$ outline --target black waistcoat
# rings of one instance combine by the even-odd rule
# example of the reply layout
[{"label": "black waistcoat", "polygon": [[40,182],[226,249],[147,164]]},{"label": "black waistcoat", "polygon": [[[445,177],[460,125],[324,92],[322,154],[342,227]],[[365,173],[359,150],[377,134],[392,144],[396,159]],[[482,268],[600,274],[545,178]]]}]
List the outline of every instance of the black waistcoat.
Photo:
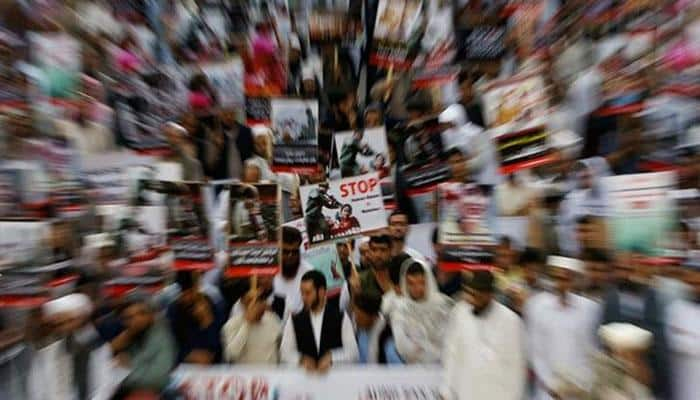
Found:
[{"label": "black waistcoat", "polygon": [[342,347],[342,328],[343,314],[335,307],[326,305],[323,317],[320,340],[320,348],[316,349],[315,339],[309,311],[305,310],[293,316],[292,320],[296,338],[297,348],[300,353],[304,356],[309,356],[317,361],[329,351]]}]

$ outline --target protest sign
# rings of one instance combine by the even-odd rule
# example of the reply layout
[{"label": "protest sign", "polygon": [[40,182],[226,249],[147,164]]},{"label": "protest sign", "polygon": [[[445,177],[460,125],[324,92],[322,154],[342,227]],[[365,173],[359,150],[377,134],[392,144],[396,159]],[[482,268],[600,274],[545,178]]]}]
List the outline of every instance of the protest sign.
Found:
[{"label": "protest sign", "polygon": [[333,400],[437,400],[441,398],[439,392],[442,371],[438,368],[431,368],[420,366],[405,366],[401,368],[392,368],[381,366],[337,366],[324,375],[310,375],[298,369],[241,367],[220,366],[207,368],[183,365],[173,373],[174,385],[190,400],[213,400],[238,399],[263,400],[323,400],[328,399],[328,393],[334,393]]},{"label": "protest sign", "polygon": [[323,273],[326,279],[328,296],[333,296],[339,293],[345,281],[345,275],[341,262],[334,244],[329,244],[312,247],[305,252],[304,259],[306,261],[314,267],[314,269]]},{"label": "protest sign", "polygon": [[438,0],[426,2],[424,6],[426,8],[425,17],[426,23],[421,40],[421,48],[419,56],[415,63],[427,70],[435,70],[448,65],[452,62],[456,54],[456,38],[453,23],[453,9],[451,1]]},{"label": "protest sign", "polygon": [[47,250],[44,241],[49,236],[50,226],[48,222],[44,221],[0,221],[0,257],[0,269],[15,267],[33,266],[37,260],[44,259],[47,255]]},{"label": "protest sign", "polygon": [[[85,157],[81,163],[81,175],[87,187],[91,200],[97,205],[122,204],[127,205],[131,199],[135,185],[130,179],[130,170],[139,167],[145,168],[157,166],[156,160],[150,157],[140,156],[125,152],[114,152]],[[157,172],[152,176],[142,179],[162,179]]]},{"label": "protest sign", "polygon": [[230,186],[229,230],[230,266],[226,275],[237,277],[261,274],[276,275],[280,264],[280,190],[277,184],[235,184]]},{"label": "protest sign", "polygon": [[449,167],[443,159],[444,152],[441,134],[443,130],[435,116],[421,120],[412,122],[402,131],[409,136],[404,143],[405,164],[399,166],[400,176],[404,181],[405,195],[412,201],[417,214],[418,223],[435,222],[435,191],[436,185],[449,179],[451,173]]},{"label": "protest sign", "polygon": [[48,203],[48,182],[46,182],[45,173],[40,164],[36,162],[17,162],[0,163],[0,220],[36,220],[45,218],[45,209]]},{"label": "protest sign", "polygon": [[149,180],[140,180],[136,197],[136,204],[140,207],[156,207],[159,197],[150,195],[149,191],[162,195],[167,212],[166,232],[168,245],[171,249],[175,258],[174,268],[180,270],[206,270],[214,267],[214,258],[213,243],[211,239],[210,220],[205,208],[206,197],[211,196],[210,189],[207,185],[195,182],[180,182]]},{"label": "protest sign", "polygon": [[211,86],[217,94],[218,100],[222,107],[238,109],[242,109],[245,104],[245,98],[243,88],[243,82],[244,70],[242,61],[239,57],[235,57],[223,62],[200,64],[199,69],[208,79]]},{"label": "protest sign", "polygon": [[40,82],[43,93],[50,97],[64,98],[72,96],[78,84],[78,76],[82,67],[81,46],[79,41],[68,33],[44,33],[30,32],[28,36],[32,59],[42,70],[45,78]]},{"label": "protest sign", "polygon": [[386,216],[382,197],[379,177],[377,173],[373,173],[314,185],[300,187],[300,193],[303,211],[310,243],[312,245],[336,239],[352,237],[362,233],[387,227]]},{"label": "protest sign", "polygon": [[422,29],[422,14],[423,0],[379,0],[373,40],[373,52],[370,57],[370,63],[379,67],[399,69],[409,69],[413,63],[411,53],[417,45]]},{"label": "protest sign", "polygon": [[546,120],[548,113],[547,97],[545,92],[543,78],[539,75],[535,73],[519,75],[509,79],[499,80],[485,86],[483,100],[486,123],[491,128],[489,132],[496,141],[501,160],[502,172],[509,173],[522,168],[529,168],[549,161],[548,154],[550,150],[547,140]]},{"label": "protest sign", "polygon": [[460,49],[464,59],[468,61],[474,62],[495,61],[500,59],[505,54],[505,47],[506,27],[502,24],[481,24],[474,26],[463,32],[462,49]]},{"label": "protest sign", "polygon": [[389,165],[388,148],[385,129],[383,127],[363,130],[340,132],[335,134],[334,139],[339,161],[339,165],[342,177],[351,177],[373,172],[377,172],[381,180],[389,176]]},{"label": "protest sign", "polygon": [[310,101],[290,99],[272,99],[271,104],[271,127],[274,138],[273,161],[273,170],[277,172],[310,173],[315,171],[317,167],[318,147],[318,100]]},{"label": "protest sign", "polygon": [[675,205],[670,193],[676,186],[677,178],[675,172],[664,172],[610,176],[602,179],[603,190],[607,191],[609,197],[610,213],[608,218],[609,226],[615,248],[620,249],[638,248],[646,251],[655,250],[665,237],[676,221]]},{"label": "protest sign", "polygon": [[490,221],[488,211],[491,198],[486,195],[478,185],[451,182],[438,185],[437,191],[438,197],[438,216],[439,230],[438,241],[441,246],[438,265],[445,270],[485,268],[488,264],[491,255],[484,249],[495,244],[492,234],[493,221]]},{"label": "protest sign", "polygon": [[245,104],[246,120],[248,125],[261,124],[269,124],[271,120],[271,100],[269,97],[259,96],[252,96],[246,95],[245,100]]}]

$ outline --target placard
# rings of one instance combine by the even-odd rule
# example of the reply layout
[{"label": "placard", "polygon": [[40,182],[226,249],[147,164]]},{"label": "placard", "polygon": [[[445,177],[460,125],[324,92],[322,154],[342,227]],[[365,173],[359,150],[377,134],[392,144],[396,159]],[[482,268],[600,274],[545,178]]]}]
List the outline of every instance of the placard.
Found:
[{"label": "placard", "polygon": [[373,172],[378,172],[380,179],[384,179],[388,177],[390,168],[389,161],[388,148],[385,127],[361,130],[340,132],[335,134],[334,138],[338,159],[338,164],[340,168],[342,177],[351,177]]},{"label": "placard", "polygon": [[302,186],[300,192],[304,216],[311,245],[354,236],[370,231],[385,228],[387,223],[378,173],[373,173],[315,185]]},{"label": "placard", "polygon": [[339,293],[345,281],[344,271],[334,243],[326,245],[321,245],[310,248],[304,253],[304,260],[314,267],[314,269],[323,273],[326,279],[328,296],[333,296]]},{"label": "placard", "polygon": [[498,24],[492,24],[490,25],[476,25],[465,32],[463,42],[463,52],[465,60],[474,62],[495,61],[501,59],[505,52],[505,48],[506,26]]},{"label": "placard", "polygon": [[277,184],[235,184],[230,186],[229,237],[230,265],[226,275],[237,277],[264,274],[274,275],[278,272],[281,259],[280,248],[280,190]]},{"label": "placard", "polygon": [[239,109],[243,108],[245,104],[245,100],[243,84],[244,76],[244,69],[242,61],[239,57],[235,57],[223,62],[200,64],[199,68],[203,74],[207,77],[212,87],[216,92],[220,105],[223,107]]},{"label": "placard", "polygon": [[291,99],[272,99],[271,104],[271,128],[274,136],[273,161],[273,170],[277,172],[310,173],[316,171],[318,159],[318,101],[297,100]]},{"label": "placard", "polygon": [[44,178],[44,172],[38,162],[17,162],[0,163],[0,220],[38,220],[46,217],[45,210],[49,200],[47,190],[47,183]]},{"label": "placard", "polygon": [[370,57],[370,63],[379,67],[401,69],[409,69],[412,64],[411,50],[417,45],[422,29],[421,17],[423,4],[422,0],[379,0],[373,40],[374,49]]}]

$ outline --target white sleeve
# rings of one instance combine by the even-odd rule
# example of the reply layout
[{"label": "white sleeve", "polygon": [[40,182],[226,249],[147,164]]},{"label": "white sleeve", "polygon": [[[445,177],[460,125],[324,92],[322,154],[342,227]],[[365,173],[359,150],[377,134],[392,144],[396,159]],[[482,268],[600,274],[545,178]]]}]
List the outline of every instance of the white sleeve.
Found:
[{"label": "white sleeve", "polygon": [[688,330],[688,325],[698,321],[692,321],[688,318],[688,314],[684,315],[684,308],[682,302],[676,301],[668,308],[666,330],[668,345],[671,352],[683,354],[693,357],[700,357],[700,342],[692,332]]},{"label": "white sleeve", "polygon": [[242,314],[239,315],[231,319],[223,326],[222,333],[222,340],[225,360],[229,362],[234,362],[239,359],[247,342],[249,335],[249,325]]},{"label": "white sleeve", "polygon": [[555,377],[546,359],[547,351],[547,341],[548,337],[544,333],[541,324],[545,322],[538,318],[537,310],[535,305],[538,297],[536,296],[526,303],[524,308],[523,317],[526,322],[526,336],[528,356],[529,362],[535,372],[536,378],[549,388],[553,387]]},{"label": "white sleeve", "polygon": [[348,309],[350,302],[350,295],[349,291],[348,286],[347,284],[343,284],[343,286],[341,290],[339,302],[340,311],[345,313]]},{"label": "white sleeve", "polygon": [[412,338],[409,333],[413,331],[412,323],[403,316],[404,312],[394,312],[391,316],[392,331],[396,347],[398,353],[406,363],[415,363],[422,359],[425,352],[424,348],[420,347],[418,342]]},{"label": "white sleeve", "polygon": [[526,334],[523,323],[517,316],[512,321],[508,321],[508,326],[505,328],[514,335],[503,343],[504,362],[502,366],[503,372],[503,377],[502,386],[504,395],[503,399],[521,400],[525,392],[526,380],[527,363],[525,354],[526,350]]},{"label": "white sleeve", "polygon": [[455,308],[451,314],[447,327],[444,344],[442,357],[443,373],[443,378],[440,393],[444,400],[450,400],[454,399],[455,383],[458,378],[459,361],[458,358],[461,353],[458,344],[460,332],[456,328],[456,324],[458,316],[458,309]]},{"label": "white sleeve", "polygon": [[282,363],[297,366],[301,360],[301,355],[298,350],[296,340],[293,323],[290,317],[288,318],[284,327],[280,348],[280,358]]},{"label": "white sleeve", "polygon": [[342,348],[333,350],[331,352],[331,356],[333,364],[346,363],[355,363],[359,358],[359,351],[352,324],[347,314],[343,313],[343,317],[341,329],[342,341]]}]

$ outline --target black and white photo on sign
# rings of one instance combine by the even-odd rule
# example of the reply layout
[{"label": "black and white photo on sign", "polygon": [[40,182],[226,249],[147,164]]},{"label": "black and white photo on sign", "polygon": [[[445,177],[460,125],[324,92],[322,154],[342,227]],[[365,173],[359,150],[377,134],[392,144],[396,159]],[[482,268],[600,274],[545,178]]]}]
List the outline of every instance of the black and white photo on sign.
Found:
[{"label": "black and white photo on sign", "polygon": [[369,231],[385,228],[387,224],[379,176],[376,172],[355,177],[301,187],[300,192],[303,212],[310,244],[315,244],[335,239],[350,237]]},{"label": "black and white photo on sign", "polygon": [[389,176],[390,164],[385,127],[361,130],[349,131],[335,133],[334,138],[338,159],[338,163],[342,177],[350,177],[373,172],[377,172],[381,180]]},{"label": "black and white photo on sign", "polygon": [[287,99],[271,99],[271,121],[275,145],[309,144],[317,144],[318,128],[318,100],[311,101]]},{"label": "black and white photo on sign", "polygon": [[421,15],[422,1],[410,0],[380,0],[378,5],[376,25],[375,24],[374,38],[378,40],[399,43],[409,41],[415,32],[419,31],[421,22]]}]

